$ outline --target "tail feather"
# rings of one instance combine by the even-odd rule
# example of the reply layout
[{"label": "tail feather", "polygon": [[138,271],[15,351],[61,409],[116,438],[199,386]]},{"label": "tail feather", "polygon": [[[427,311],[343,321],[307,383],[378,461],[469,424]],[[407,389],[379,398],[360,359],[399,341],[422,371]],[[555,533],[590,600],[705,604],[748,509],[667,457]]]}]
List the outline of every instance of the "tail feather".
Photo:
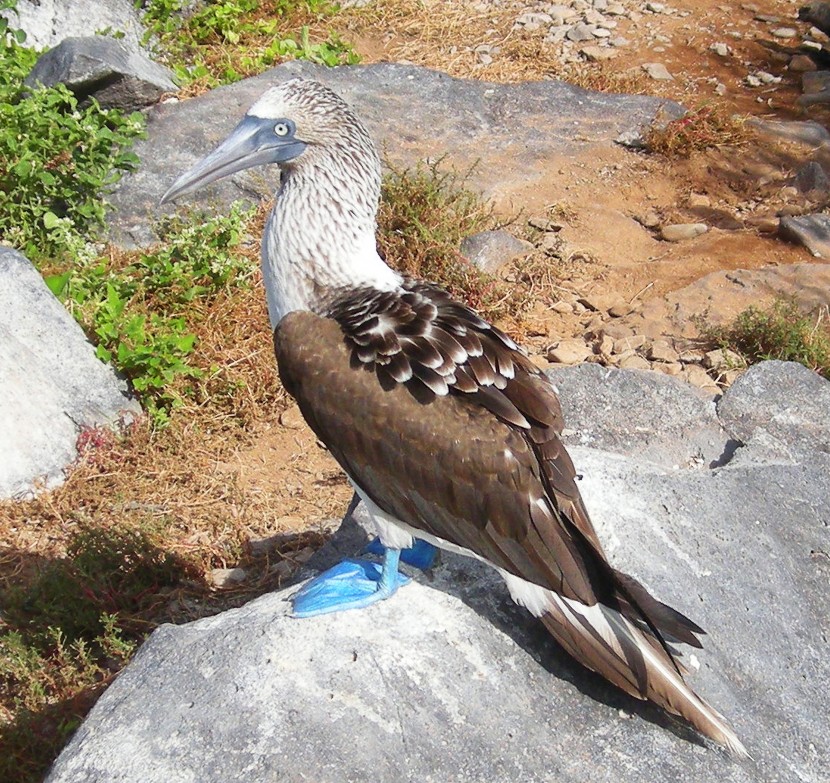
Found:
[{"label": "tail feather", "polygon": [[634,697],[650,700],[668,711],[683,718],[704,735],[723,745],[738,757],[749,755],[726,719],[689,688],[668,651],[616,610],[598,603],[592,606],[564,598],[551,591],[548,610],[541,618],[555,639],[576,659]]}]

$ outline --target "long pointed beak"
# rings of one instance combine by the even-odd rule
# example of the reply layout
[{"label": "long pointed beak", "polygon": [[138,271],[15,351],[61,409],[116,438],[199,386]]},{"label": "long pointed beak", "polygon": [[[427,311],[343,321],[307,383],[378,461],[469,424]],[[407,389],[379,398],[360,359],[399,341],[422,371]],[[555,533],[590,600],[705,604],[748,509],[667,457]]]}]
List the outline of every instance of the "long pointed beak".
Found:
[{"label": "long pointed beak", "polygon": [[161,198],[161,205],[183,195],[190,194],[205,186],[222,178],[242,170],[259,165],[286,162],[298,156],[305,148],[305,143],[291,136],[278,137],[274,132],[274,121],[247,115],[218,147],[189,171],[182,175]]}]

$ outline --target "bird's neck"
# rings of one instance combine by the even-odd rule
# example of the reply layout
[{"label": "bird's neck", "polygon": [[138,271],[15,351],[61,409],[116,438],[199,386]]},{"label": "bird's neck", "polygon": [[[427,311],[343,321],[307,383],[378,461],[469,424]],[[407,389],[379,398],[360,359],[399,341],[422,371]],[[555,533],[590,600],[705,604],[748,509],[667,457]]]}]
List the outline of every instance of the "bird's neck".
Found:
[{"label": "bird's neck", "polygon": [[379,191],[379,173],[370,166],[358,176],[356,172],[345,171],[323,160],[308,162],[302,167],[285,171],[276,202],[267,222],[262,249],[262,268],[272,329],[287,313],[298,310],[323,311],[336,292],[349,287],[374,287],[383,290],[394,290],[400,287],[401,279],[379,256],[376,249],[376,214]]}]

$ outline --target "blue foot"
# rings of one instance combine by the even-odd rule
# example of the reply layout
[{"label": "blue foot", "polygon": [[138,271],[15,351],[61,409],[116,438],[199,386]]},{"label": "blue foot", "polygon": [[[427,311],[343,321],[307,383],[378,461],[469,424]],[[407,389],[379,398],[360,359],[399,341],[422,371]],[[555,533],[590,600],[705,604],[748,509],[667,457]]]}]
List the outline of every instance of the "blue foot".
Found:
[{"label": "blue foot", "polygon": [[294,596],[292,613],[294,617],[303,618],[352,609],[363,608],[392,595],[400,586],[410,580],[397,571],[400,550],[385,550],[383,566],[363,560],[345,560],[309,582]]},{"label": "blue foot", "polygon": [[[416,538],[412,547],[401,550],[400,560],[405,563],[421,570],[425,570],[431,567],[433,563],[437,552],[437,548],[425,541]],[[385,549],[377,537],[364,548],[363,552],[369,554],[384,555]]]}]

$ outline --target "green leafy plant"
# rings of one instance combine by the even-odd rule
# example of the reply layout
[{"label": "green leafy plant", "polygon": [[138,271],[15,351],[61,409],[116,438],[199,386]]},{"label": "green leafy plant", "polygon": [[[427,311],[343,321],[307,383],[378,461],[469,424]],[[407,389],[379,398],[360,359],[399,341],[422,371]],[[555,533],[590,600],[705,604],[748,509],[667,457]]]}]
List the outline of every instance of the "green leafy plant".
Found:
[{"label": "green leafy plant", "polygon": [[[72,93],[62,85],[27,92],[22,82],[36,61],[37,52],[22,45],[25,36],[9,28],[4,19],[0,34],[0,239],[22,250],[33,260],[90,252],[87,247],[103,224],[106,206],[103,198],[124,172],[134,170],[139,160],[130,150],[131,143],[143,134],[143,117],[138,113],[127,116],[118,111],[101,109],[96,102],[82,108]],[[3,0],[0,8],[14,8],[14,2]]]},{"label": "green leafy plant", "polygon": [[723,327],[710,326],[700,318],[698,325],[704,338],[712,344],[737,351],[749,363],[770,359],[798,362],[830,379],[830,326],[826,307],[814,314],[805,313],[792,298],[779,298],[768,308],[751,307],[739,314],[731,325]]},{"label": "green leafy plant", "polygon": [[203,82],[208,86],[231,83],[287,59],[305,59],[329,66],[357,63],[359,58],[351,46],[332,33],[324,41],[312,42],[308,23],[294,24],[295,20],[326,16],[335,12],[338,6],[322,0],[211,0],[188,12],[184,0],[151,0],[145,10],[145,22],[148,27],[148,40],[154,35],[160,43],[161,53],[167,58],[179,83]]},{"label": "green leafy plant", "polygon": [[171,410],[181,405],[190,391],[178,381],[201,378],[204,371],[189,360],[197,345],[193,329],[199,317],[197,302],[205,303],[229,286],[247,285],[253,273],[252,263],[237,250],[254,211],[235,203],[226,216],[178,215],[163,220],[157,228],[161,242],[149,251],[135,254],[130,264],[118,265],[96,257],[84,264],[77,259],[67,268],[49,275],[45,279],[52,291],[63,299],[97,344],[97,354],[100,359],[111,362],[130,380],[142,403],[157,425],[167,424]]}]

